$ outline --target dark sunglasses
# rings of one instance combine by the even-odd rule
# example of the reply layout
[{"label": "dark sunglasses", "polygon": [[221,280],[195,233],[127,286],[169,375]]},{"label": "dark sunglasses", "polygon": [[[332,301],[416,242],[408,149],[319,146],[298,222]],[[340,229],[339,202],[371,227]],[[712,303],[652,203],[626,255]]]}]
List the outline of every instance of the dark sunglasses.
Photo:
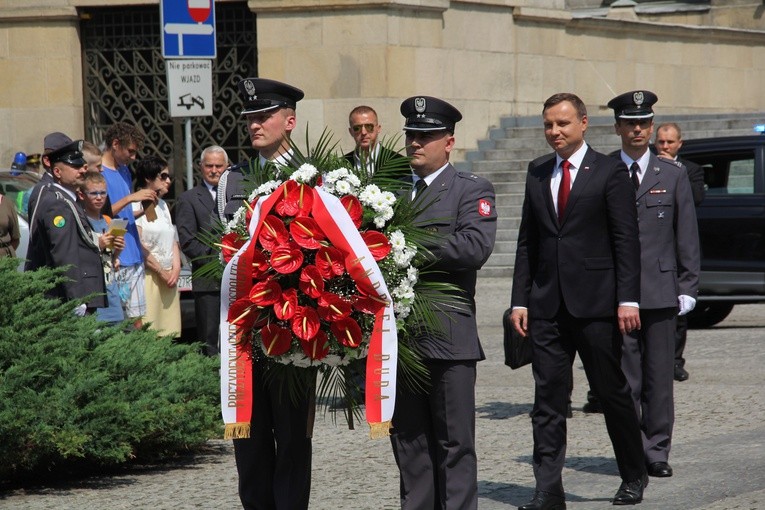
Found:
[{"label": "dark sunglasses", "polygon": [[361,132],[362,128],[366,129],[367,132],[371,132],[375,129],[375,124],[369,123],[365,124],[352,125],[352,130],[356,133],[357,133]]},{"label": "dark sunglasses", "polygon": [[172,178],[172,176],[168,173],[162,173],[158,175],[161,180],[171,180]]}]

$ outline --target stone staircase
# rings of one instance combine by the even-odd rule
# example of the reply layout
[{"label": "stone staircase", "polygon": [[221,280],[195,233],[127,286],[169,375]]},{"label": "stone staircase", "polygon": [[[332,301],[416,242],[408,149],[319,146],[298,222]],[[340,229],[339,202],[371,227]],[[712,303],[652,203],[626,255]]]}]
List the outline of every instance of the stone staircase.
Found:
[{"label": "stone staircase", "polygon": [[[477,151],[467,152],[465,161],[454,165],[460,170],[473,172],[490,180],[495,186],[498,219],[498,230],[494,251],[480,273],[481,277],[512,277],[518,230],[520,222],[526,171],[530,161],[551,151],[545,141],[540,117],[530,118],[502,118],[499,127],[490,131],[490,139],[479,141]],[[684,140],[720,136],[752,135],[754,124],[765,123],[765,113],[759,114],[739,114],[708,116],[679,116],[671,118],[682,127]],[[620,138],[614,133],[613,117],[590,117],[586,139],[588,144],[600,152],[609,153],[620,148]],[[656,124],[669,120],[656,117]]]}]

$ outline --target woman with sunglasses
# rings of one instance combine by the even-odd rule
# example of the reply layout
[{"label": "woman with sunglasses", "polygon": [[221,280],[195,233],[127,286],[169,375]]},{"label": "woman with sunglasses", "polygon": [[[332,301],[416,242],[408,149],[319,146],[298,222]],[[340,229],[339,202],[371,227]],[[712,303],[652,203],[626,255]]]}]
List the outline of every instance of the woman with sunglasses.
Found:
[{"label": "woman with sunglasses", "polygon": [[177,284],[181,268],[180,248],[176,230],[173,224],[168,206],[162,198],[169,192],[172,178],[168,163],[160,157],[151,155],[135,163],[136,187],[155,191],[158,198],[157,203],[133,203],[134,211],[144,211],[136,220],[145,261],[146,276],[145,283],[145,291],[147,310],[143,321],[151,323],[150,327],[163,335],[180,336],[181,328],[180,299]]}]

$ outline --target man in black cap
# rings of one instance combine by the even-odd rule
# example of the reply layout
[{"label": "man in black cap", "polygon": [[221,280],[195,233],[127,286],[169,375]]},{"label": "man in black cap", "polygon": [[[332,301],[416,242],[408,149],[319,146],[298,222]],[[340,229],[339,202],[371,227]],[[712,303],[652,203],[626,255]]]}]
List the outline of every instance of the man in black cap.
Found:
[{"label": "man in black cap", "polygon": [[391,438],[394,455],[400,472],[401,509],[441,509],[468,510],[477,508],[477,459],[475,449],[475,397],[476,363],[485,358],[478,336],[474,300],[477,272],[489,257],[494,247],[497,218],[493,185],[485,179],[469,173],[458,172],[448,161],[455,144],[454,129],[462,115],[456,108],[441,99],[425,96],[416,96],[405,100],[399,109],[404,117],[407,152],[413,172],[411,192],[415,207],[431,204],[415,218],[414,223],[438,232],[442,237],[434,244],[427,246],[432,255],[429,275],[421,274],[422,279],[450,283],[458,287],[464,302],[452,309],[435,311],[442,328],[441,332],[416,335],[413,343],[429,372],[428,387],[424,390],[410,388],[403,384],[398,385]]},{"label": "man in black cap", "polygon": [[[311,478],[311,439],[315,406],[315,389],[312,385],[298,397],[285,390],[278,378],[269,378],[266,373],[271,363],[258,345],[253,343],[253,411],[249,438],[233,439],[239,480],[239,496],[245,510],[264,509],[302,510],[308,508]],[[296,124],[295,104],[305,96],[300,89],[277,81],[259,78],[246,78],[238,83],[238,90],[243,102],[242,114],[246,119],[252,147],[257,150],[261,165],[272,164],[287,165],[291,156],[289,137]],[[219,212],[222,218],[234,214],[247,197],[243,188],[243,174],[249,167],[247,162],[224,171],[217,188]]]},{"label": "man in black cap", "polygon": [[81,151],[82,141],[75,141],[54,150],[45,155],[54,183],[39,197],[38,212],[30,225],[31,235],[25,270],[33,270],[43,266],[52,267],[70,266],[66,273],[69,280],[58,285],[50,294],[66,300],[78,299],[96,293],[76,311],[80,314],[106,306],[105,295],[105,284],[99,246],[94,239],[92,230],[86,216],[76,201],[76,192],[82,181],[87,166]]},{"label": "man in black cap", "polygon": [[37,207],[41,194],[48,190],[51,184],[55,182],[49,160],[47,155],[53,151],[59,149],[72,143],[71,138],[60,132],[52,132],[44,137],[44,150],[41,159],[42,165],[44,169],[40,180],[33,188],[30,194],[28,205],[28,216],[30,219],[30,230],[35,218]]},{"label": "man in black cap", "polygon": [[640,327],[638,307],[640,269],[638,232],[633,190],[623,164],[590,148],[584,139],[588,124],[586,105],[573,93],[557,93],[546,100],[542,111],[545,139],[554,152],[529,163],[521,223],[519,230],[512,289],[511,320],[517,332],[532,342],[532,367],[535,384],[535,396],[532,423],[534,444],[533,463],[536,490],[531,501],[520,506],[520,510],[561,510],[566,508],[562,477],[566,451],[566,416],[570,390],[571,367],[575,356],[579,354],[590,383],[602,395],[606,426],[612,443],[622,482],[612,502],[618,505],[641,503],[647,479],[637,416],[629,395],[629,387],[620,366],[621,333]]},{"label": "man in black cap", "polygon": [[654,155],[649,149],[654,114],[652,107],[657,101],[657,96],[649,91],[638,90],[617,96],[607,104],[615,113],[615,131],[621,137],[622,145],[619,157],[628,166],[636,194],[641,261],[640,316],[641,328],[624,335],[623,343],[622,368],[632,390],[632,398],[640,419],[643,445],[649,476],[668,477],[674,473],[668,463],[674,419],[673,385],[676,317],[690,312],[695,306],[700,268],[700,252],[694,202],[686,169],[681,163]]}]

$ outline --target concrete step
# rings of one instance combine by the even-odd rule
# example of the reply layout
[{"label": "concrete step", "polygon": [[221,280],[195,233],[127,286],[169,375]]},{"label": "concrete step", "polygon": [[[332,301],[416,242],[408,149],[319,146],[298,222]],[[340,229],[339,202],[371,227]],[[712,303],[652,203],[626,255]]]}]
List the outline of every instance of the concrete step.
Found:
[{"label": "concrete step", "polygon": [[478,273],[478,278],[503,278],[507,279],[507,305],[509,308],[511,287],[513,272],[512,266],[494,266],[484,265],[482,269]]}]

